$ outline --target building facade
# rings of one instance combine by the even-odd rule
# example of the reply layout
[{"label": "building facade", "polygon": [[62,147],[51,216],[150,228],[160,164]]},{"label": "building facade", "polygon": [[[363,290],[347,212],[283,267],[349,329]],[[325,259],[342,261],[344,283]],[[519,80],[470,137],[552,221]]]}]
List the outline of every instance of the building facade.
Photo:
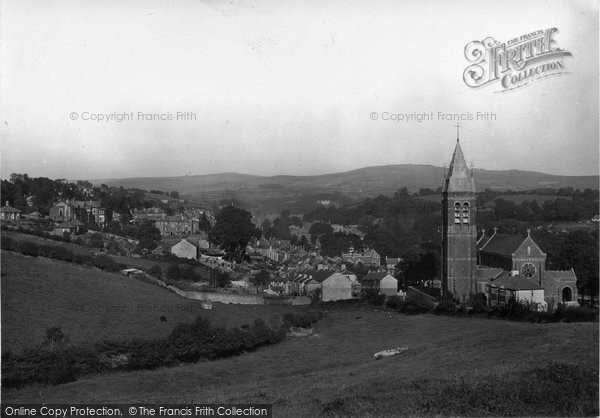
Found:
[{"label": "building facade", "polygon": [[489,303],[501,305],[512,299],[555,308],[561,303],[576,303],[579,295],[576,284],[577,280],[573,269],[565,271],[546,270],[546,255],[532,238],[529,229],[526,237],[517,235],[499,234],[496,228],[491,236],[486,236],[485,231],[477,240],[476,217],[476,190],[472,170],[468,169],[458,138],[451,163],[445,176],[442,197],[442,295],[453,297],[461,302],[469,302],[476,293],[485,293]]},{"label": "building facade", "polygon": [[476,190],[472,172],[467,165],[458,138],[449,168],[445,176],[442,198],[442,289],[445,296],[451,295],[463,302],[467,301],[475,291],[475,273],[477,265],[477,235],[475,214],[476,210]]}]

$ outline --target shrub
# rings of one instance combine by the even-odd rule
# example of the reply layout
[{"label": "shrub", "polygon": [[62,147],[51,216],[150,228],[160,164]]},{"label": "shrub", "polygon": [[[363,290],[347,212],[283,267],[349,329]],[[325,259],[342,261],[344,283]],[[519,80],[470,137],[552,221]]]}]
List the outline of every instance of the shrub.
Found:
[{"label": "shrub", "polygon": [[50,257],[55,259],[69,262],[73,262],[75,257],[72,251],[66,248],[62,247],[50,247],[48,253],[48,257]]},{"label": "shrub", "polygon": [[167,364],[167,359],[171,359],[172,357],[168,355],[169,344],[164,340],[157,339],[155,340],[135,340],[128,345],[128,361],[126,367],[129,370],[155,369],[156,368]]},{"label": "shrub", "polygon": [[98,268],[108,271],[113,272],[119,271],[122,266],[110,257],[110,256],[103,254],[93,257],[93,265]]},{"label": "shrub", "polygon": [[57,348],[43,347],[28,350],[18,355],[6,354],[2,356],[2,385],[6,387],[20,387],[33,383],[42,383],[55,385],[74,381],[78,376],[99,371],[101,367],[97,353],[92,347],[82,346],[78,347],[61,347]]},{"label": "shrub", "polygon": [[25,241],[20,244],[20,250],[23,254],[31,256],[38,256],[39,254],[39,250],[40,250],[39,246],[35,243],[27,241]]},{"label": "shrub", "polygon": [[176,264],[170,264],[167,269],[166,274],[167,278],[171,280],[176,280],[180,279],[181,275],[181,271],[180,267]]},{"label": "shrub", "polygon": [[402,304],[403,303],[403,299],[399,296],[395,295],[396,296],[391,296],[387,301],[385,305],[388,309],[398,310]]},{"label": "shrub", "polygon": [[553,314],[553,321],[557,322],[561,321],[570,322],[593,322],[598,320],[598,310],[587,306],[581,307],[566,307],[561,304]]},{"label": "shrub", "polygon": [[94,264],[94,260],[92,256],[88,254],[75,254],[74,257],[73,261],[76,263],[91,266],[95,265]]},{"label": "shrub", "polygon": [[407,296],[404,301],[399,308],[399,312],[411,315],[417,314],[421,314],[426,313],[432,310],[434,306],[432,302],[420,293],[416,293]]},{"label": "shrub", "polygon": [[18,251],[19,249],[17,243],[10,237],[8,237],[4,235],[3,234],[0,238],[1,242],[1,249],[3,250],[14,251]]},{"label": "shrub", "polygon": [[449,298],[445,298],[440,301],[435,308],[433,312],[437,315],[443,314],[444,315],[456,315],[459,311],[459,307],[457,303],[454,299]]},{"label": "shrub", "polygon": [[475,313],[481,313],[486,311],[487,309],[487,298],[485,294],[483,293],[478,293],[474,295],[472,302],[472,312]]},{"label": "shrub", "polygon": [[159,265],[158,264],[154,264],[148,271],[149,274],[159,279],[162,277],[162,271]]}]

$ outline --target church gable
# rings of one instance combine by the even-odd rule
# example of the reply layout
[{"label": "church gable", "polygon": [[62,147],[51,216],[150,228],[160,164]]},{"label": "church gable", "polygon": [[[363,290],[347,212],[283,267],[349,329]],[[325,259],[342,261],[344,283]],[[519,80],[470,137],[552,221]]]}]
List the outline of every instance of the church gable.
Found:
[{"label": "church gable", "polygon": [[514,258],[519,259],[546,258],[546,254],[542,251],[535,241],[534,241],[529,234],[523,241],[519,247],[515,250],[514,254]]}]

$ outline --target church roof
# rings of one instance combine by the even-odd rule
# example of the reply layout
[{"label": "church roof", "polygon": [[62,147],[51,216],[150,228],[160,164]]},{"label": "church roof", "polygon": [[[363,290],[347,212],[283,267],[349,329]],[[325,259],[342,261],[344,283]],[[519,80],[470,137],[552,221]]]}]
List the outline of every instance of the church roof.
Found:
[{"label": "church roof", "polygon": [[551,275],[554,279],[559,280],[576,280],[576,275],[573,269],[569,269],[571,270],[558,271],[554,270],[546,270],[544,274]]},{"label": "church roof", "polygon": [[524,277],[520,275],[511,276],[510,272],[506,271],[491,282],[491,285],[500,288],[515,290],[540,290],[545,289],[534,281],[530,279]]},{"label": "church roof", "polygon": [[470,192],[474,193],[476,190],[474,181],[466,162],[458,138],[448,171],[445,179],[444,188],[444,192]]},{"label": "church roof", "polygon": [[479,248],[480,252],[490,253],[508,256],[512,256],[523,242],[525,239],[525,237],[514,235],[502,234],[496,233]]},{"label": "church roof", "polygon": [[479,265],[481,266],[477,266],[476,273],[476,277],[478,281],[487,280],[492,280],[499,275],[505,271],[504,269],[485,266]]}]

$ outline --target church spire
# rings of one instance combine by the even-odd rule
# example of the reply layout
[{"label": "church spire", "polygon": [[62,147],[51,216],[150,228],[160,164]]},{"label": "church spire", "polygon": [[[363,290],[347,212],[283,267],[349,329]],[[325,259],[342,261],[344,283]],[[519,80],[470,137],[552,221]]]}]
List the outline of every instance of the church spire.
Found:
[{"label": "church spire", "polygon": [[474,181],[472,177],[472,172],[468,167],[462,150],[460,144],[458,127],[461,126],[457,124],[457,140],[456,145],[446,177],[444,187],[444,192],[470,192],[474,193],[476,192]]}]

